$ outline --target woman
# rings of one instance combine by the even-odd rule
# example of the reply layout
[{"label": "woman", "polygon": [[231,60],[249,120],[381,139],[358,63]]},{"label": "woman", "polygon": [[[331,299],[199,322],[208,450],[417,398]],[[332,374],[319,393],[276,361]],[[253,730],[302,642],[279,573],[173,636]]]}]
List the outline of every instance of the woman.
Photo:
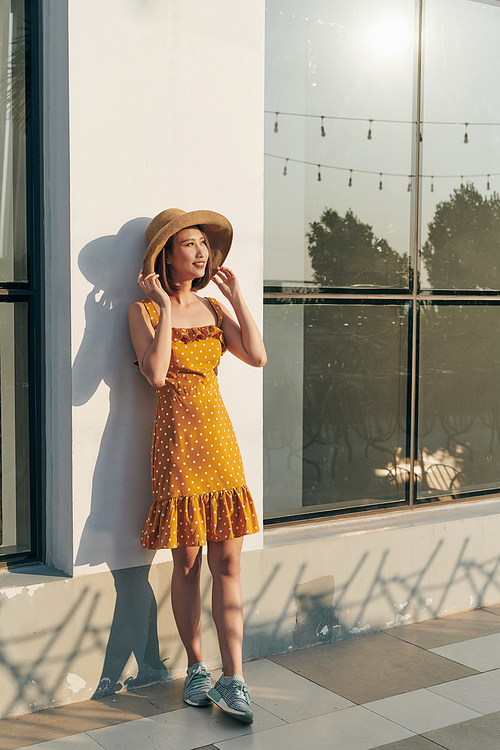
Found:
[{"label": "woman", "polygon": [[[152,456],[153,502],[141,536],[141,544],[148,549],[171,548],[174,562],[171,591],[174,618],[189,661],[183,699],[190,705],[203,706],[213,703],[245,723],[253,723],[249,690],[242,676],[242,646],[243,622],[240,563],[243,536],[259,531],[254,503],[246,485],[241,458],[234,432],[219,392],[216,374],[221,355],[226,349],[248,364],[259,368],[267,362],[263,341],[242,297],[236,275],[223,264],[232,243],[232,227],[226,218],[212,211],[186,212],[171,208],[155,217],[146,230],[148,246],[138,284],[148,300],[133,303],[129,309],[130,332],[140,370],[157,392],[158,401],[153,435]],[[200,575],[203,545],[208,543],[208,563],[213,577],[212,612],[217,631],[224,673],[212,689],[210,674],[202,657]],[[215,299],[198,297],[194,292],[206,286],[211,279],[230,303],[238,322]]]}]

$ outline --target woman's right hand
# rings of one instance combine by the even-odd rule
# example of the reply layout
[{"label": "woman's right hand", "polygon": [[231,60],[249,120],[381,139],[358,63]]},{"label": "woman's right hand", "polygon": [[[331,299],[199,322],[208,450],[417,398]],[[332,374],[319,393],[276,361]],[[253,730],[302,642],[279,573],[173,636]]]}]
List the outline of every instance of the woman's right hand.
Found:
[{"label": "woman's right hand", "polygon": [[170,308],[170,297],[161,285],[158,274],[154,273],[144,277],[142,268],[138,276],[137,283],[142,292],[151,300],[157,304],[161,308]]},{"label": "woman's right hand", "polygon": [[150,274],[144,277],[142,271],[138,275],[137,283],[142,293],[160,309],[159,321],[155,331],[154,330],[144,305],[138,301],[131,304],[129,308],[129,320],[131,337],[140,369],[152,386],[159,389],[164,385],[171,358],[171,309],[170,298],[161,285],[157,274]]}]

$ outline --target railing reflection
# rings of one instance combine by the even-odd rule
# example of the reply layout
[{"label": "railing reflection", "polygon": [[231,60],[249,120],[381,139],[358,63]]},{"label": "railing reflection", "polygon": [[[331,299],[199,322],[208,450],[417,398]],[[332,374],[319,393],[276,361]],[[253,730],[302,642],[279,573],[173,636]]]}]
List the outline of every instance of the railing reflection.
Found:
[{"label": "railing reflection", "polygon": [[[500,309],[497,305],[476,305],[448,306],[442,305],[424,306],[421,317],[420,394],[419,425],[419,458],[422,481],[419,495],[448,492],[455,494],[476,489],[495,488],[500,482],[498,379],[500,359],[500,349],[497,338]],[[428,458],[439,454],[440,462]],[[434,468],[438,462],[441,468]]]},{"label": "railing reflection", "polygon": [[[302,317],[303,350],[301,362],[289,355],[290,338],[282,334],[270,354],[280,378],[266,384],[267,417],[265,435],[267,477],[301,463],[301,499],[297,507],[328,506],[337,507],[406,501],[411,465],[408,453],[407,376],[407,342],[409,305],[313,304],[293,307]],[[500,414],[497,390],[500,347],[495,343],[500,306],[474,306],[448,307],[435,305],[422,308],[417,451],[415,473],[418,501],[441,496],[456,497],[463,493],[497,486],[500,482]],[[266,307],[269,317],[284,305]],[[274,459],[281,453],[281,464]]]},{"label": "railing reflection", "polygon": [[305,469],[303,479],[304,505],[366,501],[367,497],[380,502],[405,498],[405,488],[393,483],[388,473],[381,473],[376,470],[388,466],[396,470],[398,453],[405,445],[405,433],[400,430],[400,423],[404,422],[406,391],[401,392],[399,380],[402,369],[406,377],[407,308],[403,306],[314,305],[305,308],[304,367],[304,458],[314,462],[319,469],[319,478],[312,478]]}]

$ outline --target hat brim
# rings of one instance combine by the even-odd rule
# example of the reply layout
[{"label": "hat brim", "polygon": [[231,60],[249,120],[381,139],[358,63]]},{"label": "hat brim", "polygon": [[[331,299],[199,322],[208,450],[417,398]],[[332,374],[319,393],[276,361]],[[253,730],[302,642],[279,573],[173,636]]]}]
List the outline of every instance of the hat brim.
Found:
[{"label": "hat brim", "polygon": [[207,236],[211,251],[213,274],[215,274],[218,267],[222,265],[229,252],[232,243],[233,229],[228,219],[222,215],[215,212],[204,210],[199,210],[181,214],[159,230],[149,244],[144,257],[143,266],[143,275],[146,276],[155,272],[155,263],[158,256],[170,238],[183,229],[193,226],[199,226],[202,232]]}]

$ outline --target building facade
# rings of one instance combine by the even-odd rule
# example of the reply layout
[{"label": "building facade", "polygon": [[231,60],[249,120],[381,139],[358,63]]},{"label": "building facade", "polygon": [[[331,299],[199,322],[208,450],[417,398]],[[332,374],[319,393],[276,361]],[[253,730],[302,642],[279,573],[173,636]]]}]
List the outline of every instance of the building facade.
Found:
[{"label": "building facade", "polygon": [[[140,295],[135,283],[145,249],[145,227],[163,208],[213,209],[229,217],[236,233],[228,263],[240,278],[246,299],[265,336],[270,361],[262,373],[225,355],[219,374],[222,393],[235,428],[264,531],[244,540],[245,659],[395,626],[499,601],[500,471],[496,323],[500,310],[499,240],[500,122],[494,40],[500,17],[497,0],[436,0],[374,3],[199,0],[1,0],[2,97],[1,105],[0,298],[2,537],[0,547],[0,716],[13,715],[179,676],[186,669],[169,602],[170,553],[142,550],[138,537],[150,503],[149,453],[156,394],[137,370],[128,333],[126,309]],[[217,641],[210,615],[210,576],[204,566],[203,623],[207,663],[218,663]]]}]

